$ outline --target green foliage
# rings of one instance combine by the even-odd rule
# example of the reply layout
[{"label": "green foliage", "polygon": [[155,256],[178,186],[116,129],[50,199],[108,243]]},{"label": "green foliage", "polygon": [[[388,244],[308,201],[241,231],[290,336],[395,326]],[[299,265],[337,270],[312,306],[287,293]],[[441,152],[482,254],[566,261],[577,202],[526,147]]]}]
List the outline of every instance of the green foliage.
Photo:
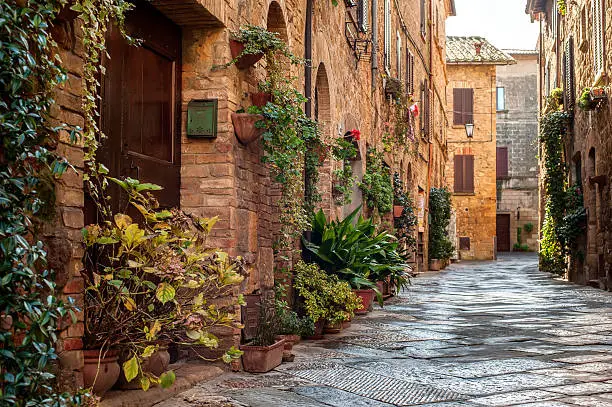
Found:
[{"label": "green foliage", "polygon": [[550,95],[546,99],[545,106],[542,113],[546,114],[562,110],[563,104],[563,89],[559,88],[556,88],[551,91]]},{"label": "green foliage", "polygon": [[561,226],[559,229],[559,240],[565,243],[566,252],[575,255],[576,253],[576,245],[578,237],[581,236],[586,228],[586,223],[587,217],[583,202],[583,196],[580,186],[574,185],[576,186],[569,187],[566,192],[566,202],[565,215]]},{"label": "green foliage", "polygon": [[[168,374],[158,377],[141,370],[142,363],[158,349],[160,341],[179,343],[190,346],[205,346],[214,350],[220,345],[212,330],[219,327],[240,327],[240,320],[233,314],[215,305],[215,300],[242,282],[244,274],[241,258],[233,259],[225,253],[207,246],[206,239],[217,219],[197,218],[177,210],[159,210],[157,203],[148,192],[160,188],[151,184],[142,184],[132,179],[120,180],[110,179],[120,185],[127,196],[131,207],[141,218],[137,224],[129,215],[117,214],[111,219],[103,219],[100,224],[90,225],[82,231],[87,250],[85,278],[88,285],[85,297],[85,347],[92,349],[119,348],[131,357],[122,366],[128,381],[137,377],[146,378],[140,382],[145,389],[152,383],[164,384],[174,376]],[[232,348],[222,357],[226,363],[240,356],[240,352]]]},{"label": "green foliage", "polygon": [[566,243],[561,234],[566,207],[566,183],[567,169],[564,164],[564,155],[563,136],[566,132],[569,116],[566,112],[554,111],[542,116],[540,123],[540,142],[542,146],[542,150],[544,165],[544,172],[543,183],[546,196],[545,205],[545,214],[540,251],[540,266],[545,271],[560,274],[564,273],[565,269],[564,250]]},{"label": "green foliage", "polygon": [[523,227],[526,233],[532,234],[534,227],[533,223],[526,223]]},{"label": "green foliage", "polygon": [[588,87],[584,87],[578,99],[577,104],[580,109],[587,111],[594,110],[598,106],[600,102],[592,98],[591,94],[593,90],[603,89],[600,87],[593,87],[595,88]]},{"label": "green foliage", "polygon": [[411,95],[409,95],[402,91],[399,97],[392,101],[390,108],[390,120],[384,123],[384,131],[382,141],[384,147],[384,151],[388,153],[394,153],[392,157],[401,152],[409,153],[412,147],[413,153],[417,153],[418,143],[414,135],[414,119],[408,111],[413,102]]},{"label": "green foliage", "polygon": [[433,188],[430,190],[429,211],[430,216],[429,235],[429,260],[434,259],[445,260],[450,259],[454,251],[454,247],[448,236],[447,229],[450,223],[451,211],[451,192],[446,188]]},{"label": "green foliage", "polygon": [[0,147],[0,362],[2,377],[0,381],[0,406],[65,406],[81,403],[81,395],[58,394],[52,367],[58,357],[55,349],[61,324],[75,320],[73,302],[69,297],[65,303],[57,292],[52,270],[47,268],[47,252],[38,234],[43,216],[54,212],[53,201],[48,199],[55,178],[60,177],[69,166],[67,161],[53,152],[58,140],[59,129],[67,130],[75,140],[79,129],[70,129],[66,126],[50,127],[48,120],[54,90],[66,80],[66,75],[55,55],[55,44],[50,34],[50,27],[61,7],[67,3],[63,0],[30,0],[26,2],[0,1],[0,127],[2,136]]},{"label": "green foliage", "polygon": [[567,11],[567,7],[566,0],[557,0],[557,6],[558,10],[561,15],[565,16]]},{"label": "green foliage", "polygon": [[332,190],[334,201],[337,206],[347,205],[351,203],[351,198],[352,190],[355,180],[352,173],[351,160],[356,157],[358,151],[352,138],[337,138],[332,147],[332,157],[341,162],[341,167],[333,171],[333,186]]},{"label": "green foliage", "polygon": [[304,162],[305,191],[304,192],[304,208],[310,220],[314,216],[316,205],[323,200],[318,189],[318,185],[320,177],[320,168],[329,154],[329,147],[325,144],[321,138],[320,132],[317,123],[313,120],[304,118],[302,121],[302,138],[304,139],[306,148]]},{"label": "green foliage", "polygon": [[380,214],[389,213],[393,207],[393,188],[391,180],[389,167],[385,165],[383,158],[383,153],[378,151],[373,147],[368,149],[367,158],[366,173],[363,175],[363,179],[359,186],[363,193],[368,208],[373,209],[377,209]]},{"label": "green foliage", "polygon": [[406,273],[409,268],[405,261],[404,255],[400,252],[398,240],[392,235],[384,231],[378,233],[372,219],[365,220],[361,217],[355,219],[361,208],[358,208],[341,222],[332,220],[328,222],[323,212],[319,211],[314,218],[312,241],[303,240],[304,247],[318,265],[328,273],[337,275],[341,280],[349,282],[353,288],[376,288],[376,282],[390,278],[396,287],[400,289],[408,284],[408,278]]},{"label": "green foliage", "polygon": [[394,199],[395,203],[402,206],[403,208],[401,215],[399,218],[394,219],[394,227],[395,227],[398,239],[404,242],[408,251],[413,252],[416,248],[415,228],[418,223],[418,218],[415,209],[414,202],[407,192],[404,191],[403,184],[398,173],[394,173],[393,181],[394,191]]},{"label": "green foliage", "polygon": [[522,252],[529,251],[529,246],[525,244],[522,243],[522,228],[518,226],[517,231],[517,241],[518,242],[513,245],[513,250]]},{"label": "green foliage", "polygon": [[286,300],[287,296],[288,275],[286,279],[275,279],[275,311],[280,323],[279,330],[279,334],[288,335],[293,334],[305,337],[310,336],[314,333],[314,322],[308,317],[300,317],[290,306]]},{"label": "green foliage", "polygon": [[354,315],[354,311],[362,306],[361,299],[356,296],[351,289],[350,285],[344,281],[340,281],[336,275],[329,275],[315,264],[310,264],[300,261],[295,266],[296,277],[294,285],[299,294],[304,300],[304,304],[307,316],[314,322],[325,320],[332,324],[348,320]]}]

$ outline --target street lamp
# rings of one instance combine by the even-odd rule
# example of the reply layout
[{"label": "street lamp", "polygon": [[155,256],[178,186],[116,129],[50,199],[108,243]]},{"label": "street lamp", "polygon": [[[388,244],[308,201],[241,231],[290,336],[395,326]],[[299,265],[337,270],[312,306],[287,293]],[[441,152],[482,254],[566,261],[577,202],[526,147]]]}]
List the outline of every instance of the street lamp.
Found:
[{"label": "street lamp", "polygon": [[470,123],[466,123],[465,125],[465,129],[467,137],[471,139],[472,137],[473,139],[474,125],[475,124]]}]

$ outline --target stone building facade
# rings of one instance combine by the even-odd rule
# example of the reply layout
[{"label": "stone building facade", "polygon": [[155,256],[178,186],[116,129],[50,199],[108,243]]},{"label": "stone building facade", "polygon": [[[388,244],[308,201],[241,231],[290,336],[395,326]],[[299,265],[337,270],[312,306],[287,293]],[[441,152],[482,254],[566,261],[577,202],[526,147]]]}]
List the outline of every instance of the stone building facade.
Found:
[{"label": "stone building facade", "polygon": [[[456,219],[456,235],[454,243],[460,259],[481,260],[496,258],[496,114],[495,99],[497,66],[515,63],[514,59],[495,47],[482,37],[447,37],[447,64],[449,83],[447,90],[448,110],[452,120],[449,132],[448,142],[449,150],[447,166],[447,174],[452,194],[452,203]],[[468,135],[468,128],[473,125],[473,133]]]},{"label": "stone building facade", "polygon": [[[612,8],[608,1],[598,0],[567,2],[565,13],[561,12],[556,1],[548,0],[528,0],[527,11],[533,18],[540,21],[540,39],[539,43],[540,63],[540,108],[544,106],[545,100],[554,88],[562,88],[564,93],[564,108],[572,117],[568,135],[564,139],[564,163],[568,169],[567,184],[579,187],[582,192],[587,217],[585,232],[579,237],[576,250],[569,262],[568,276],[570,280],[578,283],[610,288],[612,283],[612,159],[612,106],[609,102],[610,88],[610,71],[612,67],[612,53],[609,48],[612,43]],[[577,100],[586,87],[603,86],[607,97],[593,110],[584,110],[578,106]],[[540,199],[540,220],[544,215],[544,195],[541,188]]]},{"label": "stone building facade", "polygon": [[[364,173],[367,146],[377,146],[382,151],[382,140],[391,119],[392,105],[385,95],[386,78],[396,77],[409,88],[422,113],[414,124],[414,152],[388,151],[385,162],[403,177],[404,184],[420,207],[419,252],[413,261],[420,271],[427,256],[427,204],[429,187],[445,184],[447,118],[446,113],[445,19],[454,13],[454,0],[367,0],[340,2],[304,0],[154,0],[135,2],[136,8],[127,15],[128,30],[145,40],[141,48],[127,48],[114,29],[109,34],[109,59],[102,87],[102,126],[110,141],[100,150],[100,159],[109,165],[112,175],[137,177],[146,182],[160,183],[166,188],[161,202],[201,216],[220,216],[209,243],[245,258],[250,270],[241,290],[247,295],[270,291],[274,284],[274,237],[278,231],[278,213],[275,204],[279,192],[268,176],[268,169],[261,163],[262,149],[258,142],[243,146],[235,136],[230,114],[251,104],[249,96],[266,73],[261,63],[242,71],[235,67],[212,69],[231,60],[229,44],[231,32],[246,24],[259,25],[279,34],[297,56],[311,55],[310,65],[290,68],[297,88],[310,98],[305,110],[319,120],[325,140],[333,140],[354,127],[362,132],[359,148],[362,159],[355,164],[355,174]],[[58,148],[78,170],[67,174],[57,184],[58,222],[48,229],[49,251],[65,293],[82,303],[83,281],[79,274],[83,267],[80,229],[93,220],[88,211],[83,186],[83,147],[72,145],[65,134]],[[69,11],[61,14],[53,30],[70,80],[59,90],[52,115],[58,122],[84,126],[81,105],[84,50],[81,45],[80,24]],[[65,332],[59,350],[62,366],[74,385],[81,385],[83,318]],[[215,104],[216,137],[194,139],[187,134],[188,111],[194,102]],[[322,208],[331,216],[342,216],[348,209],[333,206],[331,171],[341,164],[329,161],[323,167],[319,188],[323,195]],[[365,42],[368,50],[360,56],[352,45],[356,35]],[[134,134],[140,138],[125,151],[122,137]],[[225,339],[234,343],[240,340],[240,332],[235,331]],[[133,90],[141,98],[131,101],[128,89]],[[129,65],[134,58],[145,63]]]},{"label": "stone building facade", "polygon": [[538,87],[538,53],[534,50],[505,50],[517,63],[513,65],[497,66],[496,108],[497,112],[497,247],[499,252],[507,251],[524,250],[537,251],[539,225],[538,218],[538,176],[539,168],[537,156],[538,124],[538,96],[532,91]]}]

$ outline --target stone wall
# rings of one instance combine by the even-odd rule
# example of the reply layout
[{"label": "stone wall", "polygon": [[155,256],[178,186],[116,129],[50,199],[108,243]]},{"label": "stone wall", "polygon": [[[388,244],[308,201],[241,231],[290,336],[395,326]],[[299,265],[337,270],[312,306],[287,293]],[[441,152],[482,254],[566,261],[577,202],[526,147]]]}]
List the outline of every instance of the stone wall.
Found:
[{"label": "stone wall", "polygon": [[[537,52],[509,52],[518,64],[497,67],[497,87],[505,88],[505,111],[497,111],[497,147],[508,147],[508,177],[497,180],[497,214],[510,214],[510,249],[517,243],[517,228],[522,228],[522,244],[527,244],[532,251],[538,251],[538,174],[539,168],[537,156],[538,124],[538,97],[537,92],[538,77]],[[529,233],[525,231],[525,224],[533,224],[533,231]]]},{"label": "stone wall", "polygon": [[[472,140],[467,138],[464,126],[451,125],[448,138],[449,151],[446,172],[450,189],[453,191],[454,181],[454,158],[455,154],[466,155],[474,155],[474,193],[453,193],[452,198],[453,207],[456,212],[456,225],[457,235],[455,243],[461,259],[472,259],[481,260],[494,258],[496,229],[496,132],[495,99],[496,69],[495,65],[472,64],[448,64],[449,81],[447,94],[448,104],[447,111],[453,111],[453,88],[474,88],[474,131]],[[460,237],[468,237],[470,241],[470,250],[460,250],[459,241]]]},{"label": "stone wall", "polygon": [[[588,112],[575,107],[573,111],[574,117],[570,134],[565,139],[565,162],[569,168],[568,181],[571,184],[581,183],[587,215],[587,227],[585,233],[579,240],[577,255],[572,259],[569,275],[570,280],[580,283],[589,283],[608,288],[612,287],[612,190],[611,185],[612,173],[612,107],[609,99],[597,110]],[[562,54],[565,42],[572,36],[574,43],[574,92],[577,99],[580,95],[583,88],[595,85],[609,86],[612,67],[612,53],[609,48],[612,43],[612,9],[607,2],[603,2],[604,22],[604,75],[595,72],[593,46],[593,22],[590,1],[580,0],[575,2],[569,2],[566,16],[559,16],[561,28],[557,37],[552,36],[554,32],[550,27],[553,10],[553,1],[548,1],[546,13],[537,15],[543,22],[540,75],[544,75],[546,67],[544,61],[550,61],[551,84],[559,86],[563,83]],[[541,91],[542,100],[546,97],[543,85]],[[585,24],[582,24],[581,13],[585,13]],[[542,208],[539,217],[543,218]]]}]

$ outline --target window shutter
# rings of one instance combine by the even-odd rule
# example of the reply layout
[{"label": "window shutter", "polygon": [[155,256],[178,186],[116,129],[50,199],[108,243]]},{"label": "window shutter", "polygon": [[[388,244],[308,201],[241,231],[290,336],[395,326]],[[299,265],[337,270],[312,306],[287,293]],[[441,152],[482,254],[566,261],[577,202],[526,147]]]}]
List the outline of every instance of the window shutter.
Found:
[{"label": "window shutter", "polygon": [[508,177],[508,147],[497,147],[496,168],[496,174],[498,179]]},{"label": "window shutter", "polygon": [[464,176],[463,174],[464,180],[464,192],[474,193],[474,155],[466,155],[464,159]]},{"label": "window shutter", "polygon": [[423,90],[422,94],[423,96],[423,100],[422,104],[423,110],[422,127],[423,135],[428,136],[430,129],[430,120],[431,116],[430,107],[430,92],[427,79],[423,83]]},{"label": "window shutter", "polygon": [[389,73],[391,66],[391,19],[390,0],[384,0],[384,60],[385,68]]},{"label": "window shutter", "polygon": [[458,125],[465,124],[462,122],[463,118],[462,116],[464,111],[463,102],[464,102],[463,97],[463,89],[455,88],[453,91],[453,124]]},{"label": "window shutter", "polygon": [[397,79],[401,81],[402,73],[402,45],[401,36],[399,32],[399,30],[396,34],[396,52],[397,74]]},{"label": "window shutter", "polygon": [[454,192],[463,192],[463,161],[464,155],[454,155]]},{"label": "window shutter", "polygon": [[574,75],[574,50],[573,37],[570,36],[565,44],[564,59],[563,69],[564,81],[564,106],[566,110],[573,110],[575,102]]},{"label": "window shutter", "polygon": [[358,11],[358,21],[359,29],[363,32],[367,32],[369,27],[368,24],[369,24],[368,17],[369,0],[359,0]]},{"label": "window shutter", "polygon": [[425,0],[421,0],[420,5],[420,14],[421,18],[420,27],[422,36],[426,37],[426,20],[427,22],[426,13],[426,9]]},{"label": "window shutter", "polygon": [[595,75],[598,75],[604,69],[604,47],[603,24],[602,0],[592,0],[593,34],[593,43],[594,63]]},{"label": "window shutter", "polygon": [[474,89],[464,89],[463,115],[463,124],[470,123],[474,123],[473,116],[473,97]]}]

